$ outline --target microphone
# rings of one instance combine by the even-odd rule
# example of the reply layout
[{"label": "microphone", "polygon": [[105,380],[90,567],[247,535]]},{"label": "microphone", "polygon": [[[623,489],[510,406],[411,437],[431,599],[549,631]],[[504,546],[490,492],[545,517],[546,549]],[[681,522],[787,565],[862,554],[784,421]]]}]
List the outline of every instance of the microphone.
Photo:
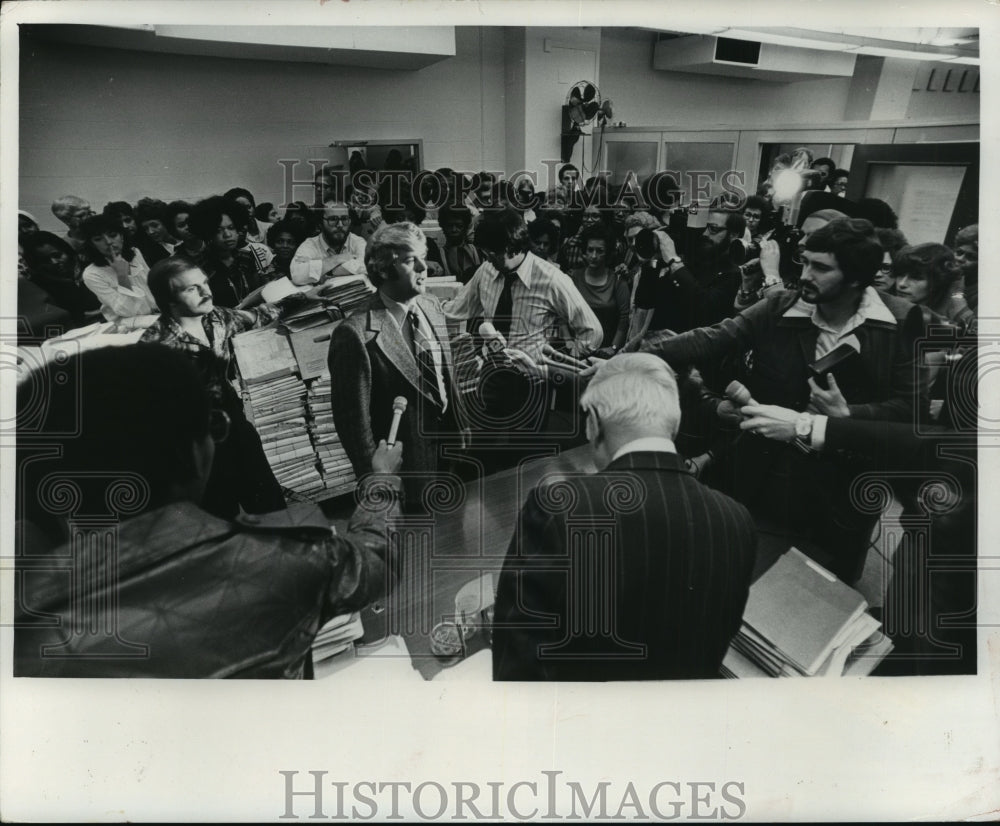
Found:
[{"label": "microphone", "polygon": [[579,371],[588,369],[591,365],[576,358],[570,355],[557,350],[547,343],[542,345],[542,353],[545,360],[563,367]]},{"label": "microphone", "polygon": [[491,321],[484,321],[479,328],[479,336],[484,339],[484,343],[488,351],[494,355],[501,354],[503,349],[507,347],[507,342],[504,336],[495,327]]},{"label": "microphone", "polygon": [[492,322],[484,321],[479,328],[479,335],[484,341],[487,360],[495,366],[510,366],[510,361],[504,352],[507,345],[506,338],[495,327]]},{"label": "microphone", "polygon": [[727,386],[724,392],[725,397],[739,408],[750,404],[756,404],[749,391],[740,381],[732,380]]},{"label": "microphone", "polygon": [[387,446],[391,448],[395,445],[397,433],[401,417],[406,408],[408,403],[406,398],[398,395],[393,402],[393,416],[387,440]]}]

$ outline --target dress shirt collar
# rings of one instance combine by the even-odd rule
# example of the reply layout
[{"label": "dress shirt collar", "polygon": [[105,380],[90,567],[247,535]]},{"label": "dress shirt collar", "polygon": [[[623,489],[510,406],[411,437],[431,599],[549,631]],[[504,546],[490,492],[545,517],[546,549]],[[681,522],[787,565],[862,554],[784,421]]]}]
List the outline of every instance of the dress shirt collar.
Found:
[{"label": "dress shirt collar", "polygon": [[613,456],[611,460],[613,462],[628,453],[645,452],[659,452],[676,454],[676,448],[673,441],[664,437],[643,437],[629,442],[620,448]]},{"label": "dress shirt collar", "polygon": [[786,318],[797,317],[810,318],[813,324],[821,330],[832,332],[839,334],[858,327],[868,320],[880,321],[896,327],[897,322],[892,313],[879,296],[877,291],[870,286],[863,291],[858,309],[842,330],[831,330],[826,323],[818,313],[818,305],[806,303],[801,297],[783,314]]},{"label": "dress shirt collar", "polygon": [[399,302],[389,297],[380,289],[379,294],[386,308],[399,325],[401,329],[408,313],[411,312],[419,312],[415,296],[410,299],[406,302]]},{"label": "dress shirt collar", "polygon": [[[531,275],[533,268],[533,263],[535,256],[529,251],[527,251],[523,260],[513,271],[518,277],[525,287],[530,289],[531,285]],[[502,274],[500,270],[491,264],[496,274],[495,278],[502,278]]]}]

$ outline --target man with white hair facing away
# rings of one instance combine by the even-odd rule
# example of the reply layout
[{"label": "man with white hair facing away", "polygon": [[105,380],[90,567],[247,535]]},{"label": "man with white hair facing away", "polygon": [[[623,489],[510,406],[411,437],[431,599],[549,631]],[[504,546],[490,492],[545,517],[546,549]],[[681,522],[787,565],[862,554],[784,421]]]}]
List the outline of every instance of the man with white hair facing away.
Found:
[{"label": "man with white hair facing away", "polygon": [[493,631],[493,673],[496,680],[620,680],[713,678],[741,621],[754,567],[757,539],[750,513],[734,500],[701,484],[687,472],[673,442],[680,423],[679,389],[671,368],[650,354],[625,354],[601,364],[580,400],[598,473],[545,478],[527,497],[498,582]]}]

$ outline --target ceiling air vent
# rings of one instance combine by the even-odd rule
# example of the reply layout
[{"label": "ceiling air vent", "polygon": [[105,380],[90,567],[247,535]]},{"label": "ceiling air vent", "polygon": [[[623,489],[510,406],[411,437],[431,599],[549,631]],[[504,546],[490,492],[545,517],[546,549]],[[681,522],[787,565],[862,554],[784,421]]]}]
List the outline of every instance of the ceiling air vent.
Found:
[{"label": "ceiling air vent", "polygon": [[720,37],[716,40],[715,60],[720,61],[756,66],[760,61],[761,46],[760,42],[740,40]]},{"label": "ceiling air vent", "polygon": [[852,78],[856,55],[838,51],[821,50],[705,35],[689,35],[680,37],[658,39],[654,45],[653,68],[659,70],[748,78],[776,82],[791,82],[835,77]]}]

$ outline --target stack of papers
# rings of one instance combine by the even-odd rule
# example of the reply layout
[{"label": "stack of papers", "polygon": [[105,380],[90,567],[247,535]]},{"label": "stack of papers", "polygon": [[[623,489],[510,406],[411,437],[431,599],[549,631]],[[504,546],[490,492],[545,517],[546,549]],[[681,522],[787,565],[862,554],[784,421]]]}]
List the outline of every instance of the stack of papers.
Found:
[{"label": "stack of papers", "polygon": [[330,377],[328,373],[310,383],[307,399],[310,415],[310,430],[313,443],[318,459],[326,496],[331,497],[352,492],[356,485],[356,477],[351,463],[335,429],[330,401],[331,389]]},{"label": "stack of papers", "polygon": [[306,387],[297,373],[297,363],[287,338],[275,325],[237,335],[233,339],[233,348],[240,374],[247,415],[260,436],[265,455],[278,483],[287,490],[305,499],[314,498],[325,490],[307,425]]},{"label": "stack of papers", "polygon": [[256,382],[244,382],[247,412],[260,437],[265,454],[278,482],[282,487],[307,498],[323,489],[323,484],[316,465],[316,457],[307,426],[305,400],[306,387],[296,375]]},{"label": "stack of papers", "polygon": [[722,674],[729,677],[766,676],[823,676],[862,675],[870,672],[892,647],[880,630],[880,623],[867,612],[867,603],[861,594],[838,580],[830,573],[793,547],[787,552],[751,587],[740,631],[733,640],[722,666]]},{"label": "stack of papers", "polygon": [[332,278],[313,290],[311,294],[338,308],[344,317],[365,303],[372,291],[370,284],[364,275],[346,276]]},{"label": "stack of papers", "polygon": [[314,664],[322,662],[338,655],[352,647],[355,641],[362,638],[365,633],[359,612],[342,615],[333,618],[319,630],[312,646],[312,656]]}]

